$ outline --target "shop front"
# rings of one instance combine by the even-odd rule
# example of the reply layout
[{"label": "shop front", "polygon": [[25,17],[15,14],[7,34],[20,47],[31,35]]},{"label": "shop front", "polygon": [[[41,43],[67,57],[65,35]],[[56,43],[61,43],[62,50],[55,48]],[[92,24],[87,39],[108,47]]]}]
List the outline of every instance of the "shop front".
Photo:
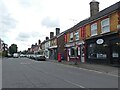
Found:
[{"label": "shop front", "polygon": [[53,46],[55,47],[49,47],[49,58],[53,60],[57,60],[57,55],[58,51],[57,50],[57,46]]},{"label": "shop front", "polygon": [[85,46],[83,40],[82,42],[80,41],[81,42],[77,42],[66,44],[65,46],[67,53],[66,52],[67,56],[67,61],[74,61],[83,62],[84,64],[85,60]]},{"label": "shop front", "polygon": [[106,34],[106,35],[93,38],[92,38],[88,40],[86,40],[86,49],[87,47],[86,52],[86,61],[89,62],[105,63],[112,64],[120,62],[120,38],[118,33],[113,33],[115,34]]}]

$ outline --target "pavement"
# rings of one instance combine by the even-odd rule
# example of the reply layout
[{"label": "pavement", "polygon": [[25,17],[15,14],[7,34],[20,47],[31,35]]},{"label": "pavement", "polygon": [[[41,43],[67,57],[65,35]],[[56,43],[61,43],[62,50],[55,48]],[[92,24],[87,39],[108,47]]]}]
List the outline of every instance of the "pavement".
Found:
[{"label": "pavement", "polygon": [[[91,63],[87,63],[77,62],[77,65],[76,63],[71,61],[72,62],[68,61],[70,62],[63,60],[60,62],[59,62],[56,60],[47,60],[49,61],[62,64],[69,65],[79,68],[85,69],[97,72],[101,73],[105,73],[118,76],[120,75],[119,71],[120,69],[119,65],[111,65],[99,64]],[[119,74],[118,75],[118,73],[119,73]]]}]

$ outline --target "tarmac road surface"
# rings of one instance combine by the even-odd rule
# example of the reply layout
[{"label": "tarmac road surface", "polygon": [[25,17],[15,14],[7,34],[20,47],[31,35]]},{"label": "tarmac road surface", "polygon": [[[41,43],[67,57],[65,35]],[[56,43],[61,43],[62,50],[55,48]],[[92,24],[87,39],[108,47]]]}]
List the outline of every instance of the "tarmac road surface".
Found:
[{"label": "tarmac road surface", "polygon": [[45,61],[36,61],[26,58],[6,58],[2,60],[2,88],[118,88],[118,77],[102,73],[99,73],[87,70],[76,68],[73,67],[68,65],[64,65],[62,64]]}]

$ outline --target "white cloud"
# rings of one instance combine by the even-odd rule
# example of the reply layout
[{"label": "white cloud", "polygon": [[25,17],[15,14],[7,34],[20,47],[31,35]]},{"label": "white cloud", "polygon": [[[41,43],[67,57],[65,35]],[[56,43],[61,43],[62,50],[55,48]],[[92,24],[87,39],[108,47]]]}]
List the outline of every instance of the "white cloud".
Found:
[{"label": "white cloud", "polygon": [[55,28],[61,26],[59,25],[59,21],[60,20],[56,19],[50,17],[46,17],[42,20],[41,24],[46,27],[49,28]]}]

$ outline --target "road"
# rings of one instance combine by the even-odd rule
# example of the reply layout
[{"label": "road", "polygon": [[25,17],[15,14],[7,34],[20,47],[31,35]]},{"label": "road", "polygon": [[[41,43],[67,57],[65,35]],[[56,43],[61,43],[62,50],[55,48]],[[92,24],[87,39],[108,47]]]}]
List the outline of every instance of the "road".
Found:
[{"label": "road", "polygon": [[27,58],[7,58],[2,60],[2,88],[118,88],[118,77],[110,75],[108,75],[104,73],[99,73],[87,70],[77,68],[72,66],[56,63],[48,61],[37,61],[31,60]]}]

